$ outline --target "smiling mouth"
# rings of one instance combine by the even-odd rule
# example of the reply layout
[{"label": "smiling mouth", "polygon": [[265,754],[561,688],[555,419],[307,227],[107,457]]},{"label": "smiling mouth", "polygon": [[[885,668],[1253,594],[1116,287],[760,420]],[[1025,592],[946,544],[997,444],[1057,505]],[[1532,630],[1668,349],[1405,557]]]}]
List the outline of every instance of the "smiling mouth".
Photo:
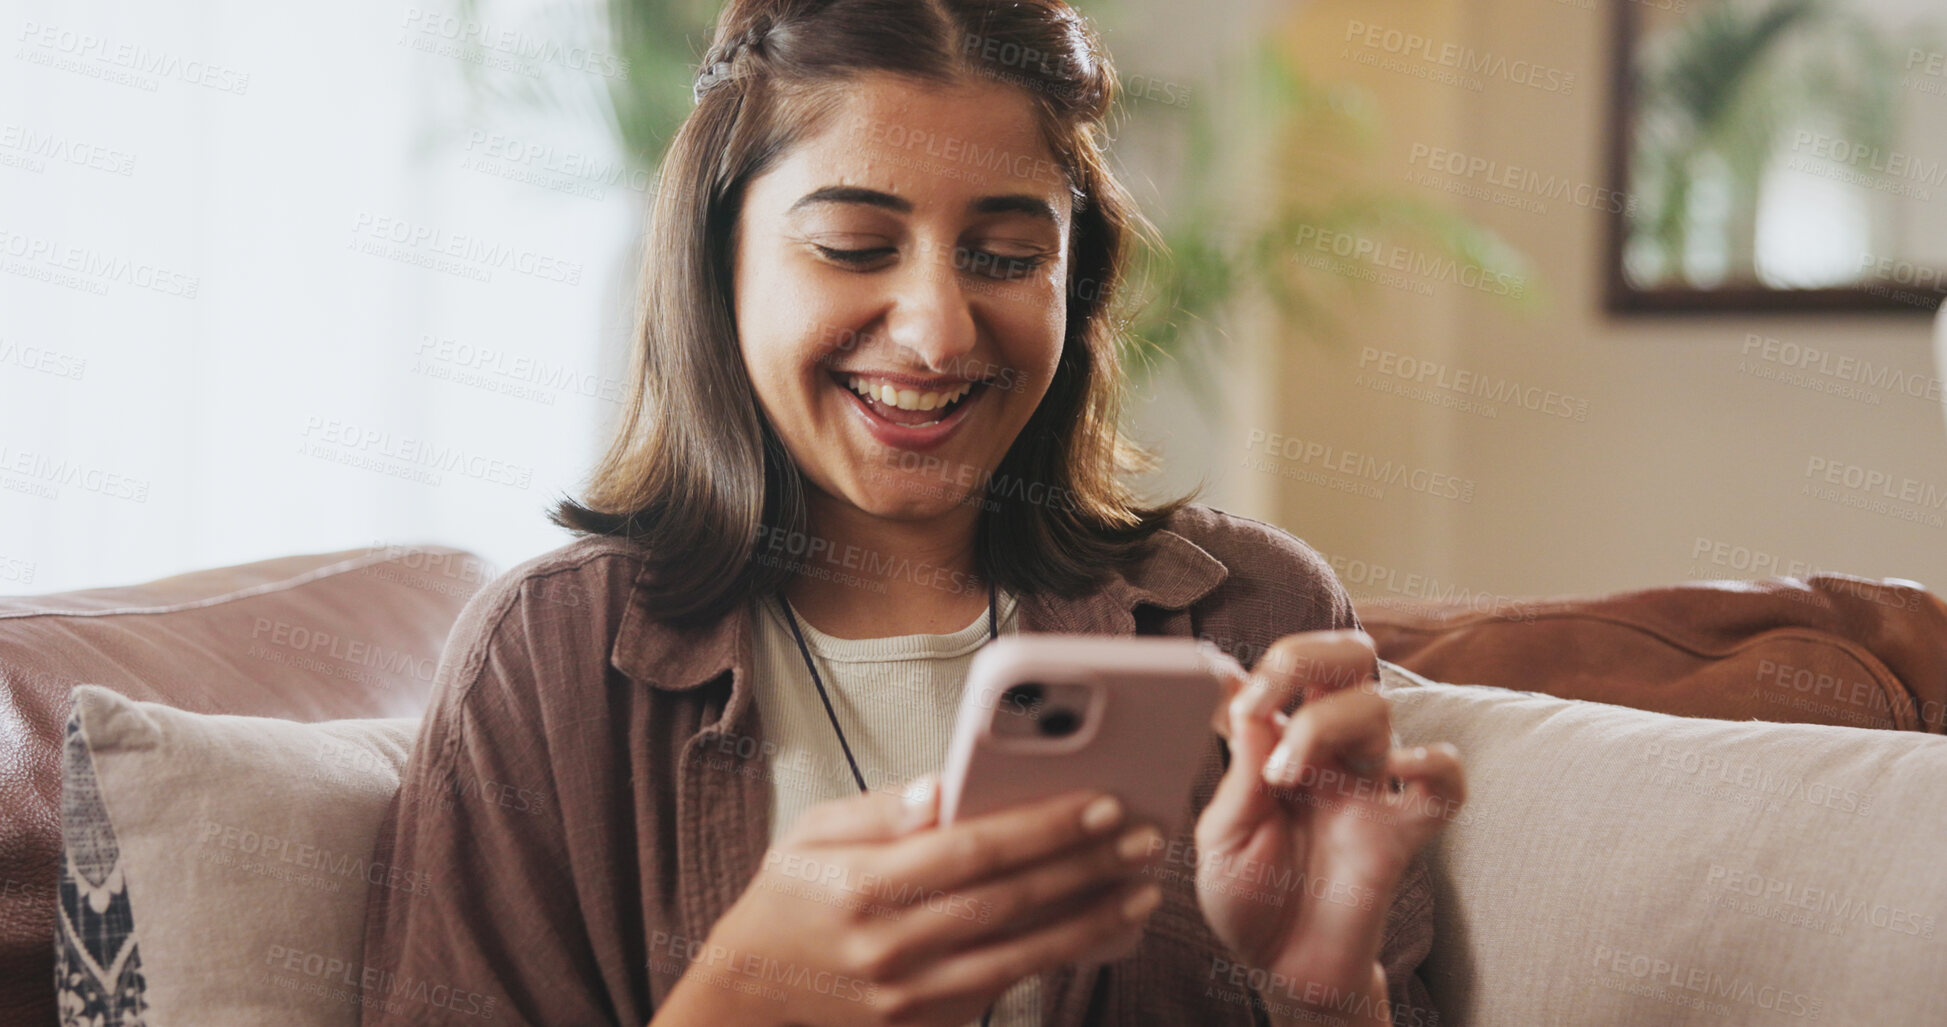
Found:
[{"label": "smiling mouth", "polygon": [[925,428],[936,426],[952,417],[987,388],[983,382],[965,381],[934,383],[923,386],[918,383],[895,382],[874,376],[857,375],[845,372],[834,372],[831,376],[837,385],[853,393],[871,414],[887,423],[906,428]]}]

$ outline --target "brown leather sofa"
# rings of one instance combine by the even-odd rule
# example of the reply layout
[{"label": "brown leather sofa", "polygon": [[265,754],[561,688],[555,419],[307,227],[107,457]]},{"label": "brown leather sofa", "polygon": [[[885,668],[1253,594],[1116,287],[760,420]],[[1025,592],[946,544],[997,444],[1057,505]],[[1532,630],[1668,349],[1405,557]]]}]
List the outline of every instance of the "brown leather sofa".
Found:
[{"label": "brown leather sofa", "polygon": [[[0,955],[0,1024],[38,1027],[55,1023],[52,947],[59,834],[59,746],[72,686],[88,682],[185,709],[301,720],[415,715],[425,708],[445,635],[467,598],[497,572],[478,558],[458,549],[389,547],[278,559],[187,574],[142,585],[0,601]],[[1485,611],[1463,604],[1363,602],[1358,611],[1384,657],[1435,680],[1496,685],[1693,716],[1814,722],[1941,732],[1947,689],[1947,605],[1915,585],[1823,575],[1805,581],[1705,582],[1610,596],[1509,603]]]},{"label": "brown leather sofa", "polygon": [[466,599],[495,572],[470,553],[445,547],[382,547],[284,558],[191,573],[140,585],[25,598],[0,598],[0,1025],[35,1027],[56,1024],[53,957],[61,784],[59,754],[73,686],[99,684],[135,698],[202,712],[278,717],[301,721],[418,715],[426,706],[445,636]]},{"label": "brown leather sofa", "polygon": [[1826,724],[1942,733],[1947,719],[1947,604],[1915,583],[1821,574],[1805,579],[1776,578],[1750,582],[1708,581],[1602,596],[1503,602],[1485,610],[1463,603],[1369,601],[1359,604],[1359,616],[1383,658],[1438,682],[1492,685],[1695,717]]}]

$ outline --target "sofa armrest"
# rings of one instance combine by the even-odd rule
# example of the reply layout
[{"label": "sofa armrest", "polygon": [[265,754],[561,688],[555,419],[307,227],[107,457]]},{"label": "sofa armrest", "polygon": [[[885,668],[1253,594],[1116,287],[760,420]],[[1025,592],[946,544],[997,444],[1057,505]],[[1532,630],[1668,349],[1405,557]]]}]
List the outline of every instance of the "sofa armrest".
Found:
[{"label": "sofa armrest", "polygon": [[98,684],[130,697],[204,713],[245,714],[309,722],[334,719],[418,716],[430,698],[445,636],[466,600],[495,573],[480,558],[457,548],[391,546],[281,558],[185,574],[141,585],[0,600],[0,798],[0,1024],[55,1023],[52,989],[56,870],[60,851],[61,746],[74,686]]}]

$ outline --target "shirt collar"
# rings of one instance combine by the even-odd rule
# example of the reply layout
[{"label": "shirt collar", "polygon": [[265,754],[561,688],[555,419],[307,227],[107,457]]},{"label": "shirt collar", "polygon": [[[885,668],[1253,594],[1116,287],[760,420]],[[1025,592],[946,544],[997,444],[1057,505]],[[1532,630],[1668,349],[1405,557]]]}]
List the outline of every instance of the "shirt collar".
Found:
[{"label": "shirt collar", "polygon": [[[1022,631],[1123,635],[1135,634],[1134,609],[1141,604],[1178,611],[1209,594],[1229,576],[1228,567],[1183,535],[1162,528],[1153,534],[1147,553],[1103,576],[1091,590],[1074,597],[1027,595],[1020,597],[1019,622]],[[692,689],[713,680],[747,660],[751,629],[749,605],[741,604],[712,623],[685,628],[672,626],[653,613],[645,569],[637,575],[609,658],[612,665],[633,680],[668,692]]]}]

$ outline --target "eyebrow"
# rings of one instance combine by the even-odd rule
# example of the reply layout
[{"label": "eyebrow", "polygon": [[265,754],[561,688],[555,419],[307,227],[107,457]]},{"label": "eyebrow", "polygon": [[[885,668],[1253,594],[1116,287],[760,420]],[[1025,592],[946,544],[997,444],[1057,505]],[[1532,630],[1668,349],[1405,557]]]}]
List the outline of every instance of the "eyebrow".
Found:
[{"label": "eyebrow", "polygon": [[[786,211],[787,216],[810,206],[832,203],[849,203],[877,207],[904,214],[913,212],[913,204],[907,199],[882,191],[860,187],[826,186],[815,190],[799,198]],[[1059,225],[1059,220],[1050,204],[1041,197],[1017,193],[981,197],[967,204],[969,212],[978,214],[1021,213]]]}]

